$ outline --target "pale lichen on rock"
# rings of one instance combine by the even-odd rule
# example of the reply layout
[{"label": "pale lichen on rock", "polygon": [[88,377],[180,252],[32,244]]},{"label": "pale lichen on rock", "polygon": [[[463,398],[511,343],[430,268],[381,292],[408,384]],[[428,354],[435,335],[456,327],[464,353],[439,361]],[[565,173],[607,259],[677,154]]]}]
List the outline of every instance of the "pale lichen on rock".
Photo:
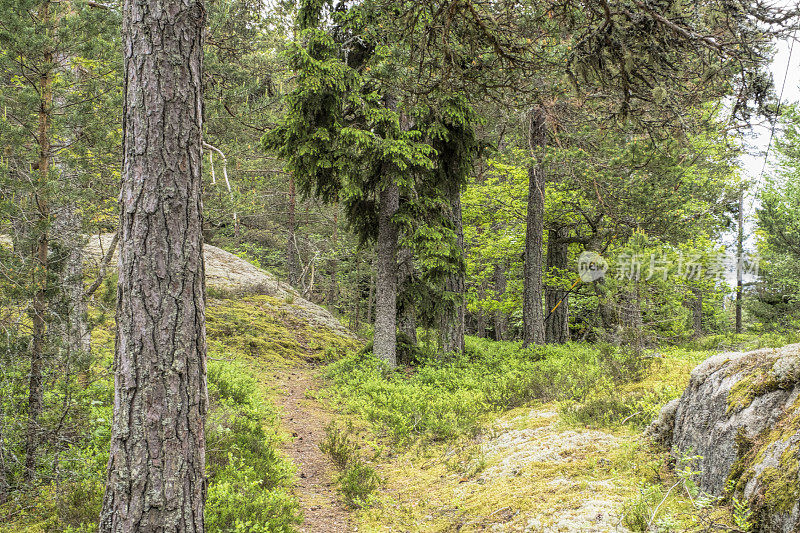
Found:
[{"label": "pale lichen on rock", "polygon": [[701,489],[713,495],[721,496],[732,487],[737,496],[746,499],[757,517],[757,530],[764,532],[788,532],[800,530],[800,473],[798,467],[800,450],[800,343],[775,349],[763,349],[745,353],[725,353],[711,357],[695,368],[683,396],[677,402],[668,404],[645,433],[653,440],[672,447],[679,454],[699,455],[697,481]]}]

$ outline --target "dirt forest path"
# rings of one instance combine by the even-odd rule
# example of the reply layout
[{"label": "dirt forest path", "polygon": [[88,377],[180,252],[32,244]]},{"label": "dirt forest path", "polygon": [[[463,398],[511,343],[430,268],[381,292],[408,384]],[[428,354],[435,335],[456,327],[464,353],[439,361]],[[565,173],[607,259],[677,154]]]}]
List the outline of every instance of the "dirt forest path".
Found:
[{"label": "dirt forest path", "polygon": [[278,391],[276,402],[280,410],[281,424],[290,437],[284,447],[285,452],[297,466],[297,483],[295,488],[305,520],[298,530],[305,533],[339,533],[355,531],[349,512],[337,493],[334,481],[336,470],[329,458],[320,451],[319,444],[325,437],[325,427],[334,419],[334,414],[328,410],[318,401],[305,392],[319,389],[319,380],[314,376],[312,367],[296,367],[276,373]]}]

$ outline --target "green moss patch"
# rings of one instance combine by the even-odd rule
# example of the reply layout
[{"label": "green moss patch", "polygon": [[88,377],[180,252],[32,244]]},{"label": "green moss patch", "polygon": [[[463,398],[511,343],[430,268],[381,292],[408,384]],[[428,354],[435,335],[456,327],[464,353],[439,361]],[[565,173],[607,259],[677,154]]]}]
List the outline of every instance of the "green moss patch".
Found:
[{"label": "green moss patch", "polygon": [[[730,478],[738,493],[743,491],[747,484],[756,477],[757,483],[756,493],[750,496],[750,506],[763,516],[790,512],[800,499],[800,451],[796,437],[800,430],[800,398],[790,407],[782,420],[774,427],[763,432],[751,442],[733,470]],[[762,463],[769,460],[769,456],[777,448],[783,448],[776,466],[761,467]]]},{"label": "green moss patch", "polygon": [[358,346],[358,341],[343,336],[326,328],[312,325],[298,314],[289,304],[269,296],[253,296],[236,300],[210,300],[206,313],[206,323],[209,346],[213,357],[224,357],[227,352],[280,366],[284,366],[314,360],[335,360]]}]

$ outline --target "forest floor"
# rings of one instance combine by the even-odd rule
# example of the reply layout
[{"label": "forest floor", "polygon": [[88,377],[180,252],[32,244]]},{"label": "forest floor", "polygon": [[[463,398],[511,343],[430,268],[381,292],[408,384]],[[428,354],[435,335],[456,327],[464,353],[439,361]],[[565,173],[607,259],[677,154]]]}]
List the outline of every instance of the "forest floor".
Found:
[{"label": "forest floor", "polygon": [[325,438],[325,429],[336,415],[314,398],[312,393],[320,389],[320,383],[313,373],[313,368],[309,366],[299,366],[280,371],[275,375],[278,389],[275,401],[280,410],[281,426],[289,437],[284,447],[284,451],[297,467],[295,491],[304,516],[304,522],[300,527],[300,531],[310,533],[335,533],[353,530],[350,513],[335,490],[335,468],[330,459],[320,449],[320,444]]},{"label": "forest floor", "polygon": [[313,533],[360,531],[517,531],[540,532],[575,531],[598,532],[629,531],[621,525],[620,510],[627,498],[637,495],[636,476],[630,476],[632,466],[641,463],[642,452],[633,433],[576,429],[560,422],[556,406],[548,404],[516,409],[498,416],[481,435],[452,442],[396,448],[388,439],[375,438],[365,448],[384,483],[371,506],[355,511],[348,509],[335,489],[336,468],[318,446],[326,438],[326,427],[340,417],[318,394],[324,386],[315,364],[302,363],[261,373],[272,399],[279,409],[282,429],[289,435],[282,450],[297,466],[295,490],[305,519],[299,531]]}]

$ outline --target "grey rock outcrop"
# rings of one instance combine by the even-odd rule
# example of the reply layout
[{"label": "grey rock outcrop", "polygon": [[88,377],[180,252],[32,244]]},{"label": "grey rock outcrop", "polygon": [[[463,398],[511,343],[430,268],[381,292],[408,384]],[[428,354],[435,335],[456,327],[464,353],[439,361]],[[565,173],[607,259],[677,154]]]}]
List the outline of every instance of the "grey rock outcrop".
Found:
[{"label": "grey rock outcrop", "polygon": [[[342,336],[353,337],[355,336],[346,328],[327,310],[301,297],[300,293],[288,284],[280,281],[270,273],[231,253],[204,243],[204,262],[207,288],[210,297],[217,295],[227,297],[258,295],[270,296],[278,300],[278,305],[295,315],[305,319],[312,325],[325,328]],[[89,236],[85,255],[90,267],[98,267],[113,241],[113,234]],[[110,263],[108,268],[117,268],[116,252]]]},{"label": "grey rock outcrop", "polygon": [[665,406],[659,418],[645,432],[652,440],[671,447],[679,454],[698,455],[702,457],[695,466],[701,472],[696,479],[701,489],[713,495],[723,495],[727,488],[733,487],[738,496],[746,498],[758,519],[758,530],[765,532],[800,532],[800,473],[798,466],[800,449],[800,343],[776,349],[765,349],[744,353],[724,353],[709,358],[694,369],[688,386],[680,399]]}]

